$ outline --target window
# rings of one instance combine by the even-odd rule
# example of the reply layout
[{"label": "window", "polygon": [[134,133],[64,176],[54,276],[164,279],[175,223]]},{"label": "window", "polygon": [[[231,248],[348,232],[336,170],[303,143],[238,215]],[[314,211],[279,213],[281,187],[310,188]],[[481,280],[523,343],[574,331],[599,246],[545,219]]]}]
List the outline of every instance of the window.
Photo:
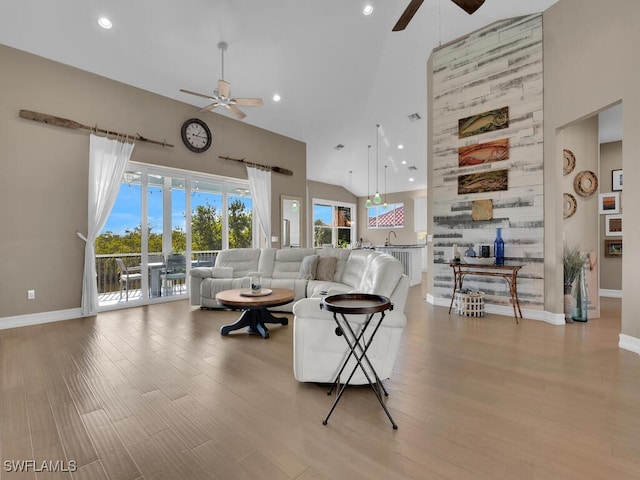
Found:
[{"label": "window", "polygon": [[[252,213],[252,200],[248,182],[174,169],[138,164],[131,161],[123,177],[118,197],[103,230],[96,240],[96,265],[98,273],[98,289],[101,306],[121,304],[121,296],[128,302],[148,303],[149,299],[162,300],[169,295],[185,297],[188,293],[188,282],[181,279],[168,285],[162,276],[169,257],[180,257],[185,270],[198,266],[213,265],[218,251],[225,248],[251,247],[254,243],[254,217]],[[122,296],[116,258],[123,259],[125,265],[143,276],[133,288],[140,289]]]},{"label": "window", "polygon": [[388,204],[388,206],[379,205],[373,206],[368,208],[368,228],[372,229],[381,228],[397,228],[404,227],[404,203],[397,203],[395,204]]},{"label": "window", "polygon": [[355,204],[345,204],[332,201],[313,199],[313,229],[314,247],[320,247],[328,245],[332,245],[341,248],[346,248],[352,244],[355,237]]}]

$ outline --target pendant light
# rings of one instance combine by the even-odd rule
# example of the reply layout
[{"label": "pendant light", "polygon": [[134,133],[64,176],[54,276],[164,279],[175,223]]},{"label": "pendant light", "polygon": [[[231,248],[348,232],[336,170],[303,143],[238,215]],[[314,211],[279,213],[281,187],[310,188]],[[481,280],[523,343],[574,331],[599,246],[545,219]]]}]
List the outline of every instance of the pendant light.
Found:
[{"label": "pendant light", "polygon": [[367,199],[364,205],[368,208],[372,206],[372,202],[370,198],[370,192],[369,188],[370,184],[370,151],[371,145],[368,145],[367,162],[367,188],[368,194]]},{"label": "pendant light", "polygon": [[386,209],[388,207],[387,198],[387,187],[386,183],[387,175],[387,165],[385,165],[384,168],[385,168],[384,173],[384,201],[383,205]]},{"label": "pendant light", "polygon": [[379,193],[378,182],[378,178],[379,166],[378,162],[379,150],[379,142],[378,144],[379,136],[379,129],[380,125],[378,123],[376,126],[376,192],[374,196],[373,202],[377,205],[381,203],[381,197]]}]

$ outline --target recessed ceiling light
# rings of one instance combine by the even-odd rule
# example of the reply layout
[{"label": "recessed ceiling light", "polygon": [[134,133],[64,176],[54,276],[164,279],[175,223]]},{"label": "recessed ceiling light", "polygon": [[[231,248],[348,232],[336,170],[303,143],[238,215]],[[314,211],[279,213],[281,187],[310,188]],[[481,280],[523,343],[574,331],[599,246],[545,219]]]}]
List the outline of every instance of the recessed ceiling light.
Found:
[{"label": "recessed ceiling light", "polygon": [[396,147],[401,150],[402,149],[404,149],[404,145],[402,144],[400,144]]},{"label": "recessed ceiling light", "polygon": [[113,27],[112,23],[109,19],[105,17],[102,17],[98,19],[98,23],[101,27],[105,29],[109,29]]},{"label": "recessed ceiling light", "polygon": [[275,102],[279,102],[281,100],[281,96],[277,93],[273,95],[273,101]]},{"label": "recessed ceiling light", "polygon": [[370,15],[373,11],[374,9],[372,4],[368,3],[364,6],[363,10],[363,14],[366,16]]},{"label": "recessed ceiling light", "polygon": [[98,19],[98,23],[102,28],[107,29],[111,29],[113,25],[111,21],[106,17],[102,17]]},{"label": "recessed ceiling light", "polygon": [[410,177],[409,180],[409,182],[414,182],[414,178],[412,177]]},{"label": "recessed ceiling light", "polygon": [[406,165],[407,163],[407,161],[406,160],[402,160],[401,163],[402,165]]}]

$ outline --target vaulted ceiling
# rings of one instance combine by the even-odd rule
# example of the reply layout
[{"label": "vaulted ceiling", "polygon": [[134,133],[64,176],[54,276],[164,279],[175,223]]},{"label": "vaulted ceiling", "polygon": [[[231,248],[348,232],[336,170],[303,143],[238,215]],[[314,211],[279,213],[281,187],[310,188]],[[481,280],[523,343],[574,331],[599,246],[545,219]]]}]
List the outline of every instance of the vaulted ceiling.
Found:
[{"label": "vaulted ceiling", "polygon": [[[0,43],[26,51],[200,107],[209,102],[180,92],[180,88],[212,94],[222,73],[218,42],[228,42],[224,60],[225,78],[230,83],[233,97],[261,97],[266,101],[262,107],[242,107],[247,117],[242,121],[307,143],[307,178],[343,186],[360,197],[376,190],[376,172],[381,191],[385,165],[387,165],[387,192],[412,190],[426,187],[427,117],[426,61],[434,48],[500,19],[544,11],[558,0],[488,0],[471,16],[448,0],[426,0],[404,32],[390,32],[410,0],[371,0],[375,12],[365,17],[362,12],[366,0],[179,0],[28,0],[4,2],[0,5]],[[97,18],[107,16],[114,23],[110,31],[98,27]],[[367,184],[367,145],[371,145],[369,188]],[[271,101],[275,92],[282,96],[281,102]],[[376,150],[376,124],[381,126]],[[412,122],[410,115],[417,114],[421,118]]]}]

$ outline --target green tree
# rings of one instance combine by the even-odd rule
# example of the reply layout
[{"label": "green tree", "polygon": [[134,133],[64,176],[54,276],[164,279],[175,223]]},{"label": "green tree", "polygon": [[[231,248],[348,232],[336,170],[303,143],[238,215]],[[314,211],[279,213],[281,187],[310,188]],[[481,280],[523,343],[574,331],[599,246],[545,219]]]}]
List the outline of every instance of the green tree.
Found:
[{"label": "green tree", "polygon": [[228,217],[229,243],[229,248],[247,248],[252,246],[252,213],[246,211],[246,206],[241,200],[237,199],[232,201],[229,206]]},{"label": "green tree", "polygon": [[326,226],[320,219],[316,219],[314,223],[314,246],[319,247],[323,245],[332,243],[332,231],[330,226]]},{"label": "green tree", "polygon": [[213,250],[218,250],[222,249],[222,220],[221,215],[217,210],[215,206],[207,205],[199,205],[192,213],[192,250],[196,251]]}]

